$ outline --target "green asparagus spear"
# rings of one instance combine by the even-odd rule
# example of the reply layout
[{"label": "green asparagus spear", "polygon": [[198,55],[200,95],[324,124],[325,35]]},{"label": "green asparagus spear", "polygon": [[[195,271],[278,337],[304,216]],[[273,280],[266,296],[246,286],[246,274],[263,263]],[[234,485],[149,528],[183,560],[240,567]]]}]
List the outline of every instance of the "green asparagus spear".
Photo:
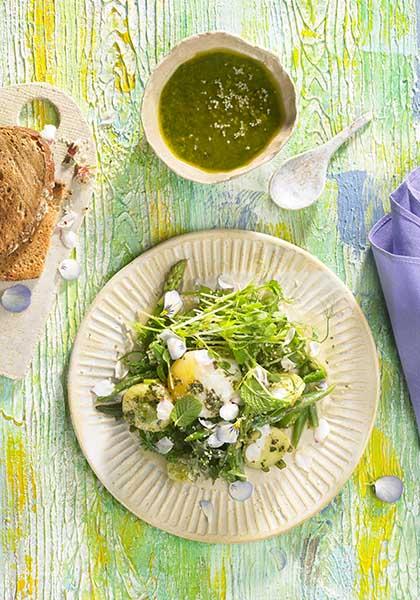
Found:
[{"label": "green asparagus spear", "polygon": [[96,410],[105,414],[117,417],[122,417],[123,415],[122,408],[122,404],[121,403],[117,403],[115,404],[99,404],[95,406]]},{"label": "green asparagus spear", "polygon": [[326,371],[324,368],[320,368],[316,370],[315,370],[303,377],[304,382],[308,384],[309,383],[313,383],[321,381],[325,379],[326,379],[327,375]]},{"label": "green asparagus spear", "polygon": [[291,443],[292,441],[292,446],[296,449],[306,424],[308,417],[308,408],[300,414],[295,423],[293,429]]},{"label": "green asparagus spear", "polygon": [[169,271],[163,286],[163,293],[172,290],[176,290],[180,291],[182,286],[183,278],[187,264],[187,259],[181,259],[172,266]]},{"label": "green asparagus spear", "polygon": [[207,437],[211,434],[211,431],[207,430],[208,431],[201,430],[199,430],[194,432],[185,438],[185,442],[190,442]]},{"label": "green asparagus spear", "polygon": [[309,427],[313,429],[317,428],[319,424],[319,420],[318,413],[316,405],[310,405],[308,409],[308,421]]},{"label": "green asparagus spear", "polygon": [[306,393],[301,396],[302,402],[306,404],[312,404],[331,394],[335,387],[335,384],[329,386],[324,390],[318,390]]},{"label": "green asparagus spear", "polygon": [[131,376],[128,376],[124,378],[119,382],[115,385],[113,392],[110,395],[98,397],[97,400],[98,403],[103,403],[112,402],[116,395],[136,384],[143,382],[148,377],[148,373],[142,373]]},{"label": "green asparagus spear", "polygon": [[[172,290],[176,290],[180,291],[182,287],[183,278],[187,264],[187,259],[181,259],[170,268],[162,288],[162,297],[159,299],[152,312],[152,316],[157,316],[162,314],[164,303],[163,295],[167,292]],[[143,342],[146,347],[153,337],[152,332],[148,332]],[[146,322],[146,326],[154,325],[153,319],[150,319]]]},{"label": "green asparagus spear", "polygon": [[331,385],[325,390],[319,390],[307,393],[302,395],[298,403],[294,406],[288,409],[282,409],[274,412],[267,416],[265,422],[274,423],[277,427],[284,428],[292,426],[303,411],[310,406],[314,404],[332,392],[335,386]]},{"label": "green asparagus spear", "polygon": [[303,409],[299,410],[295,410],[290,412],[281,418],[274,418],[274,420],[270,419],[270,422],[275,424],[278,428],[287,428],[293,426],[299,417]]}]

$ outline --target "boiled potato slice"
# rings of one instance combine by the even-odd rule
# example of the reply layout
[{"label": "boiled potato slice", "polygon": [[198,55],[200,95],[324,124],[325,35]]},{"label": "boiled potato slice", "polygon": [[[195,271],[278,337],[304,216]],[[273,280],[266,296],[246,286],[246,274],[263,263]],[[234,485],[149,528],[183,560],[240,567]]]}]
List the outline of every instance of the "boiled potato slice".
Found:
[{"label": "boiled potato slice", "polygon": [[293,405],[302,394],[305,388],[305,383],[301,377],[294,373],[284,373],[277,376],[278,377],[278,381],[272,384],[269,391],[275,397],[289,402]]},{"label": "boiled potato slice", "polygon": [[286,434],[281,430],[275,427],[271,427],[269,433],[263,437],[263,443],[257,441],[261,439],[262,434],[258,431],[254,432],[251,437],[251,442],[247,447],[245,453],[246,464],[250,467],[266,471],[280,461],[283,456],[290,446],[290,441]]},{"label": "boiled potato slice", "polygon": [[152,383],[139,383],[129,388],[124,394],[122,400],[122,408],[125,419],[136,428],[147,431],[158,431],[162,430],[169,424],[170,420],[158,420],[156,408],[158,403],[163,400],[171,401],[171,397],[166,387],[159,383],[154,382]]}]

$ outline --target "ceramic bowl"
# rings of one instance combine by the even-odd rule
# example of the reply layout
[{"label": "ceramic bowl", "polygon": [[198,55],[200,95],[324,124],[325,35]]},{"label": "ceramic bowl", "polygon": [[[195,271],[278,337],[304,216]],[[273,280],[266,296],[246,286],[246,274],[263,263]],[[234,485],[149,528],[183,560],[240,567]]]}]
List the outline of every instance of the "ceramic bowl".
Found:
[{"label": "ceramic bowl", "polygon": [[[192,36],[185,39],[176,46],[159,64],[152,73],[146,86],[143,101],[141,115],[146,136],[149,143],[157,154],[174,172],[183,177],[197,182],[209,184],[228,180],[243,174],[263,164],[275,156],[290,136],[296,122],[297,114],[295,89],[292,81],[282,66],[277,56],[270,52],[259,47],[251,45],[239,37],[223,32],[210,32]],[[158,107],[161,93],[166,83],[180,65],[194,57],[198,53],[214,49],[228,49],[245,55],[262,62],[272,75],[281,90],[285,112],[285,121],[282,127],[261,153],[254,157],[248,164],[232,170],[209,172],[179,159],[168,147],[162,135],[159,124]]]}]

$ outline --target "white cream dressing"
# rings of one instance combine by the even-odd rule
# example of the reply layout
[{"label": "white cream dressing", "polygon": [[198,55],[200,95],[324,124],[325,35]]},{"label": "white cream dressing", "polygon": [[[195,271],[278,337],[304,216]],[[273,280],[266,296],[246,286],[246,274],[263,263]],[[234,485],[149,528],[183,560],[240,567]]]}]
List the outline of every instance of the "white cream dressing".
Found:
[{"label": "white cream dressing", "polygon": [[[213,390],[216,395],[221,399],[223,403],[228,403],[232,399],[237,397],[237,393],[234,389],[232,382],[221,368],[216,368],[213,360],[210,356],[207,350],[199,350],[194,352],[193,350],[196,363],[195,379],[201,383],[206,390]],[[209,416],[207,415],[199,415],[202,416]]]}]

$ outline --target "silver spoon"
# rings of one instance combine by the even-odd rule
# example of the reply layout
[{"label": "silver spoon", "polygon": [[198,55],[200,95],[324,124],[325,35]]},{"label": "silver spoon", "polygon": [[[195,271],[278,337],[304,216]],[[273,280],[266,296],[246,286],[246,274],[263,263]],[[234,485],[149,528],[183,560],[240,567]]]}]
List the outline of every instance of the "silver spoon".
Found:
[{"label": "silver spoon", "polygon": [[295,210],[307,207],[314,203],[320,196],[325,186],[329,161],[338,148],[356,132],[372,120],[372,113],[366,113],[358,118],[350,125],[326,143],[314,149],[300,154],[286,161],[279,168],[272,176],[269,183],[269,192],[274,202],[279,206],[286,209]]}]

